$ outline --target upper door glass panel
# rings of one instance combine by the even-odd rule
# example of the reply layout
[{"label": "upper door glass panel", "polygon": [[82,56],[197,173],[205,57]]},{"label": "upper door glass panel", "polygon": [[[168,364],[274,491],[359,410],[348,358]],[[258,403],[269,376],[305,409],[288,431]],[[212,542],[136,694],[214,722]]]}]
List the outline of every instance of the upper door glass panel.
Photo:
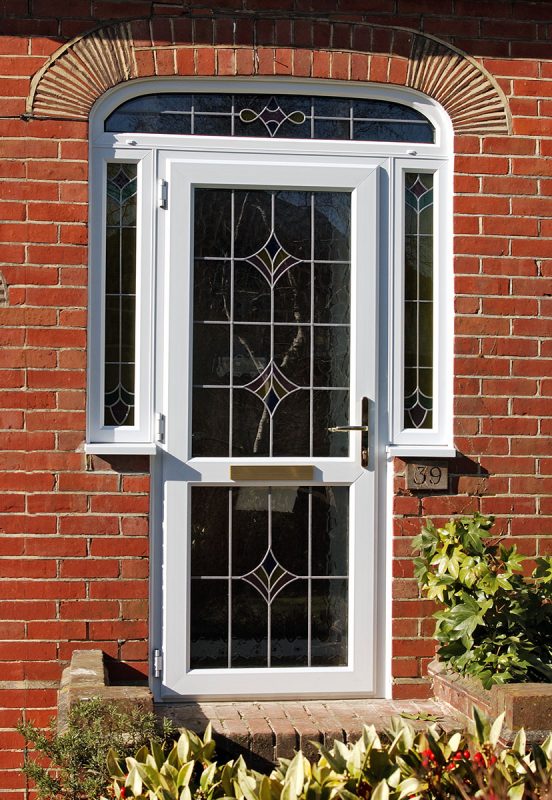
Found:
[{"label": "upper door glass panel", "polygon": [[299,139],[435,143],[435,129],[425,116],[411,107],[391,101],[320,96],[292,95],[205,93],[157,93],[144,95],[126,101],[108,116],[105,122],[105,132],[253,137]]}]

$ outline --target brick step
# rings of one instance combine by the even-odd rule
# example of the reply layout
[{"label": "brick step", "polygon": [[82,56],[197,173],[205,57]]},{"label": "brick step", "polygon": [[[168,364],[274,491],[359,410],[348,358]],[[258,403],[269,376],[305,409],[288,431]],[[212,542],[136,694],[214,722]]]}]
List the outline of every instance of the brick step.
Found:
[{"label": "brick step", "polygon": [[202,734],[207,724],[211,721],[219,759],[244,755],[249,765],[262,771],[269,770],[279,757],[290,758],[299,747],[309,759],[316,760],[318,751],[312,742],[318,742],[330,747],[336,738],[345,742],[354,741],[360,737],[364,725],[374,725],[379,732],[384,732],[393,718],[406,714],[408,721],[417,727],[426,728],[434,720],[411,719],[409,715],[422,717],[428,715],[435,717],[438,724],[446,730],[460,729],[463,724],[450,708],[431,700],[405,701],[355,699],[351,700],[335,700],[248,702],[201,702],[174,704],[155,704],[156,714],[169,718],[178,728],[187,728]]}]

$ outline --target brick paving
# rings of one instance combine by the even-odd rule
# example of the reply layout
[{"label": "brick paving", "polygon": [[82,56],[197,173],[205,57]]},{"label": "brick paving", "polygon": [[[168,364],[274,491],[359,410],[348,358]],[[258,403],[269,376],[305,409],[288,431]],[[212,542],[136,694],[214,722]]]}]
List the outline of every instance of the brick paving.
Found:
[{"label": "brick paving", "polygon": [[374,725],[380,733],[388,727],[393,717],[404,715],[420,715],[418,720],[405,717],[416,726],[424,727],[433,722],[422,718],[429,714],[445,730],[462,727],[462,724],[449,707],[430,700],[406,700],[321,700],[213,703],[201,702],[178,704],[157,704],[157,713],[170,719],[179,727],[202,733],[209,721],[212,725],[220,756],[243,754],[249,757],[248,761],[258,768],[267,768],[281,757],[291,757],[296,749],[301,748],[309,758],[316,759],[317,751],[313,741],[331,746],[335,738],[345,742],[358,740],[364,724]]}]

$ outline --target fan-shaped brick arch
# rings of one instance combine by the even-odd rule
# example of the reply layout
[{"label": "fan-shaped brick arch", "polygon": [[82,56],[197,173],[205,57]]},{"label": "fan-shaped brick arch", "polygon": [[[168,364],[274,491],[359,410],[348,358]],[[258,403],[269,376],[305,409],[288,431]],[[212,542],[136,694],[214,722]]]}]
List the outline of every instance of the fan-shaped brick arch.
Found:
[{"label": "fan-shaped brick arch", "polygon": [[406,29],[350,24],[347,42],[352,46],[345,49],[300,47],[293,40],[286,44],[261,44],[255,20],[250,20],[250,45],[241,37],[238,45],[235,27],[230,20],[203,19],[201,30],[194,19],[167,18],[153,21],[137,20],[105,26],[76,39],[61,47],[34,78],[28,100],[27,114],[36,118],[56,118],[87,119],[92,105],[108,89],[127,80],[156,76],[262,76],[282,75],[397,84],[418,90],[438,101],[447,110],[457,134],[504,134],[510,131],[510,118],[506,98],[492,77],[473,59],[436,38]]}]

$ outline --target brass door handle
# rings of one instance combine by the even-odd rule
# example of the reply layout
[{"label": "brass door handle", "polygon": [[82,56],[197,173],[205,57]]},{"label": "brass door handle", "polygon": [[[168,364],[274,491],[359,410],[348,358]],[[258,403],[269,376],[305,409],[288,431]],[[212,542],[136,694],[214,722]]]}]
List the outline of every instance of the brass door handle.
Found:
[{"label": "brass door handle", "polygon": [[361,414],[362,424],[358,425],[336,426],[328,427],[327,430],[332,433],[347,432],[353,432],[358,431],[362,432],[361,441],[361,464],[363,468],[367,468],[369,460],[369,402],[367,398],[363,396],[361,406]]},{"label": "brass door handle", "polygon": [[352,426],[339,426],[329,427],[327,430],[332,433],[354,431],[368,431],[370,428],[366,425],[354,425]]}]

